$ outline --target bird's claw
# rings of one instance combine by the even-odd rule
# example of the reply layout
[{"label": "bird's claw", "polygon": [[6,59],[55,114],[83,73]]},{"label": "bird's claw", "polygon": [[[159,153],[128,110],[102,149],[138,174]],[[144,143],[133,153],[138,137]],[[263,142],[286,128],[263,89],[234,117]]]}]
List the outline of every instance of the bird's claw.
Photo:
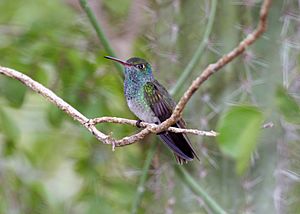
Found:
[{"label": "bird's claw", "polygon": [[143,128],[141,126],[141,122],[144,122],[141,120],[137,120],[136,123],[137,128]]}]

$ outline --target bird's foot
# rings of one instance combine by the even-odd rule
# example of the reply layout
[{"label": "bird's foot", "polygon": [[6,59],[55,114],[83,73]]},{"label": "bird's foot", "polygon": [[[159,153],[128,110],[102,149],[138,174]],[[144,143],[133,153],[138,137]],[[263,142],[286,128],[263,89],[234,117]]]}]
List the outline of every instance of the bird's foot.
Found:
[{"label": "bird's foot", "polygon": [[141,122],[144,122],[141,120],[137,120],[136,123],[136,127],[139,128],[143,128],[141,126]]}]

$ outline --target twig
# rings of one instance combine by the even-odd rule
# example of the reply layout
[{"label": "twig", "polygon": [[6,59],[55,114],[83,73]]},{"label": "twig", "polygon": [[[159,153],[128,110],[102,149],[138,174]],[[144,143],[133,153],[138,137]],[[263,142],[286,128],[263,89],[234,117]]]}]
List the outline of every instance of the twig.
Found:
[{"label": "twig", "polygon": [[[136,126],[137,121],[135,120],[121,118],[115,117],[101,117],[99,118],[95,118],[90,120],[89,122],[91,125],[95,125],[99,123],[110,123],[125,124],[129,125]],[[185,133],[203,136],[210,136],[215,137],[219,134],[217,132],[213,131],[205,131],[194,129],[186,129],[180,128],[170,127],[166,130],[176,133]],[[158,127],[158,125],[151,123],[141,122],[140,125],[143,128],[149,127],[151,129]]]},{"label": "twig", "polygon": [[185,68],[175,85],[170,91],[171,94],[176,94],[179,92],[180,88],[190,75],[196,65],[202,54],[207,44],[210,34],[212,30],[213,22],[214,22],[217,5],[217,0],[212,0],[211,5],[210,15],[209,16],[208,21],[204,35],[202,40],[198,48],[192,58],[188,64]]},{"label": "twig", "polygon": [[91,125],[88,123],[89,119],[87,118],[77,110],[55,94],[55,93],[41,84],[35,81],[26,75],[15,70],[9,68],[3,67],[0,66],[0,74],[2,74],[20,81],[21,82],[25,85],[27,86],[44,97],[49,101],[55,105],[60,109],[87,128],[92,134],[96,136],[97,139],[103,142],[108,144],[112,144],[113,140],[107,135],[106,135],[98,130],[95,126]]}]

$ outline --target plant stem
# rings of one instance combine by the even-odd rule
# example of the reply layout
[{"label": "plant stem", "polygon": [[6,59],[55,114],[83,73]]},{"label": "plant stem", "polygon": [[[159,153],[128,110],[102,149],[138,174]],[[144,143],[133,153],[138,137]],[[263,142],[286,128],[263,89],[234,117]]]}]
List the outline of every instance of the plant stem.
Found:
[{"label": "plant stem", "polygon": [[155,153],[157,147],[157,143],[152,143],[150,148],[148,152],[147,153],[146,160],[145,160],[143,168],[141,177],[140,178],[136,193],[132,204],[132,208],[131,213],[133,214],[137,213],[138,208],[142,198],[143,194],[145,190],[144,187],[151,163]]},{"label": "plant stem", "polygon": [[211,208],[212,212],[212,213],[221,214],[226,214],[226,211],[222,209],[214,199],[197,183],[194,179],[182,166],[175,167],[179,170],[176,170],[182,175],[183,179],[188,186],[190,187],[193,192],[202,198],[207,205]]},{"label": "plant stem", "polygon": [[[97,21],[96,17],[94,13],[91,9],[86,0],[79,0],[81,6],[87,15],[91,23],[97,34],[99,40],[103,46],[108,55],[113,56],[115,56],[115,54],[108,40],[103,31],[101,26]],[[116,67],[120,76],[123,77],[124,75],[123,67],[119,64],[118,63],[114,63],[114,64]]]},{"label": "plant stem", "polygon": [[205,31],[203,39],[200,44],[198,48],[190,61],[179,78],[175,85],[170,91],[171,94],[174,95],[179,93],[181,88],[182,88],[184,83],[186,82],[188,77],[190,76],[193,69],[196,65],[202,54],[207,44],[210,34],[212,30],[213,22],[214,22],[217,5],[217,0],[212,0],[211,8],[207,26]]}]

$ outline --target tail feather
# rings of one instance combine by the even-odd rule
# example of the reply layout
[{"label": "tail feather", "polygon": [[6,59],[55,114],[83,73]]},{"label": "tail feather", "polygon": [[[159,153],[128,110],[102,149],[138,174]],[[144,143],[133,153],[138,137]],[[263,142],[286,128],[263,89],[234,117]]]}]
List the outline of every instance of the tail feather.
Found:
[{"label": "tail feather", "polygon": [[[194,157],[198,158],[186,135],[182,133],[164,132],[159,134],[159,135],[162,140],[174,153],[177,163],[180,164],[186,163],[194,159]],[[177,125],[173,125],[176,126],[177,128]]]},{"label": "tail feather", "polygon": [[188,151],[184,151],[186,150],[184,147],[185,142],[183,141],[178,143],[182,143],[184,145],[175,145],[178,144],[176,140],[175,142],[174,136],[170,135],[170,132],[166,132],[164,133],[159,135],[160,137],[167,146],[178,156],[179,156],[184,159],[189,160],[187,161],[193,160],[194,157],[192,153]]},{"label": "tail feather", "polygon": [[186,164],[188,161],[187,160],[182,158],[174,153],[175,158],[177,163],[181,165],[184,164]]}]

